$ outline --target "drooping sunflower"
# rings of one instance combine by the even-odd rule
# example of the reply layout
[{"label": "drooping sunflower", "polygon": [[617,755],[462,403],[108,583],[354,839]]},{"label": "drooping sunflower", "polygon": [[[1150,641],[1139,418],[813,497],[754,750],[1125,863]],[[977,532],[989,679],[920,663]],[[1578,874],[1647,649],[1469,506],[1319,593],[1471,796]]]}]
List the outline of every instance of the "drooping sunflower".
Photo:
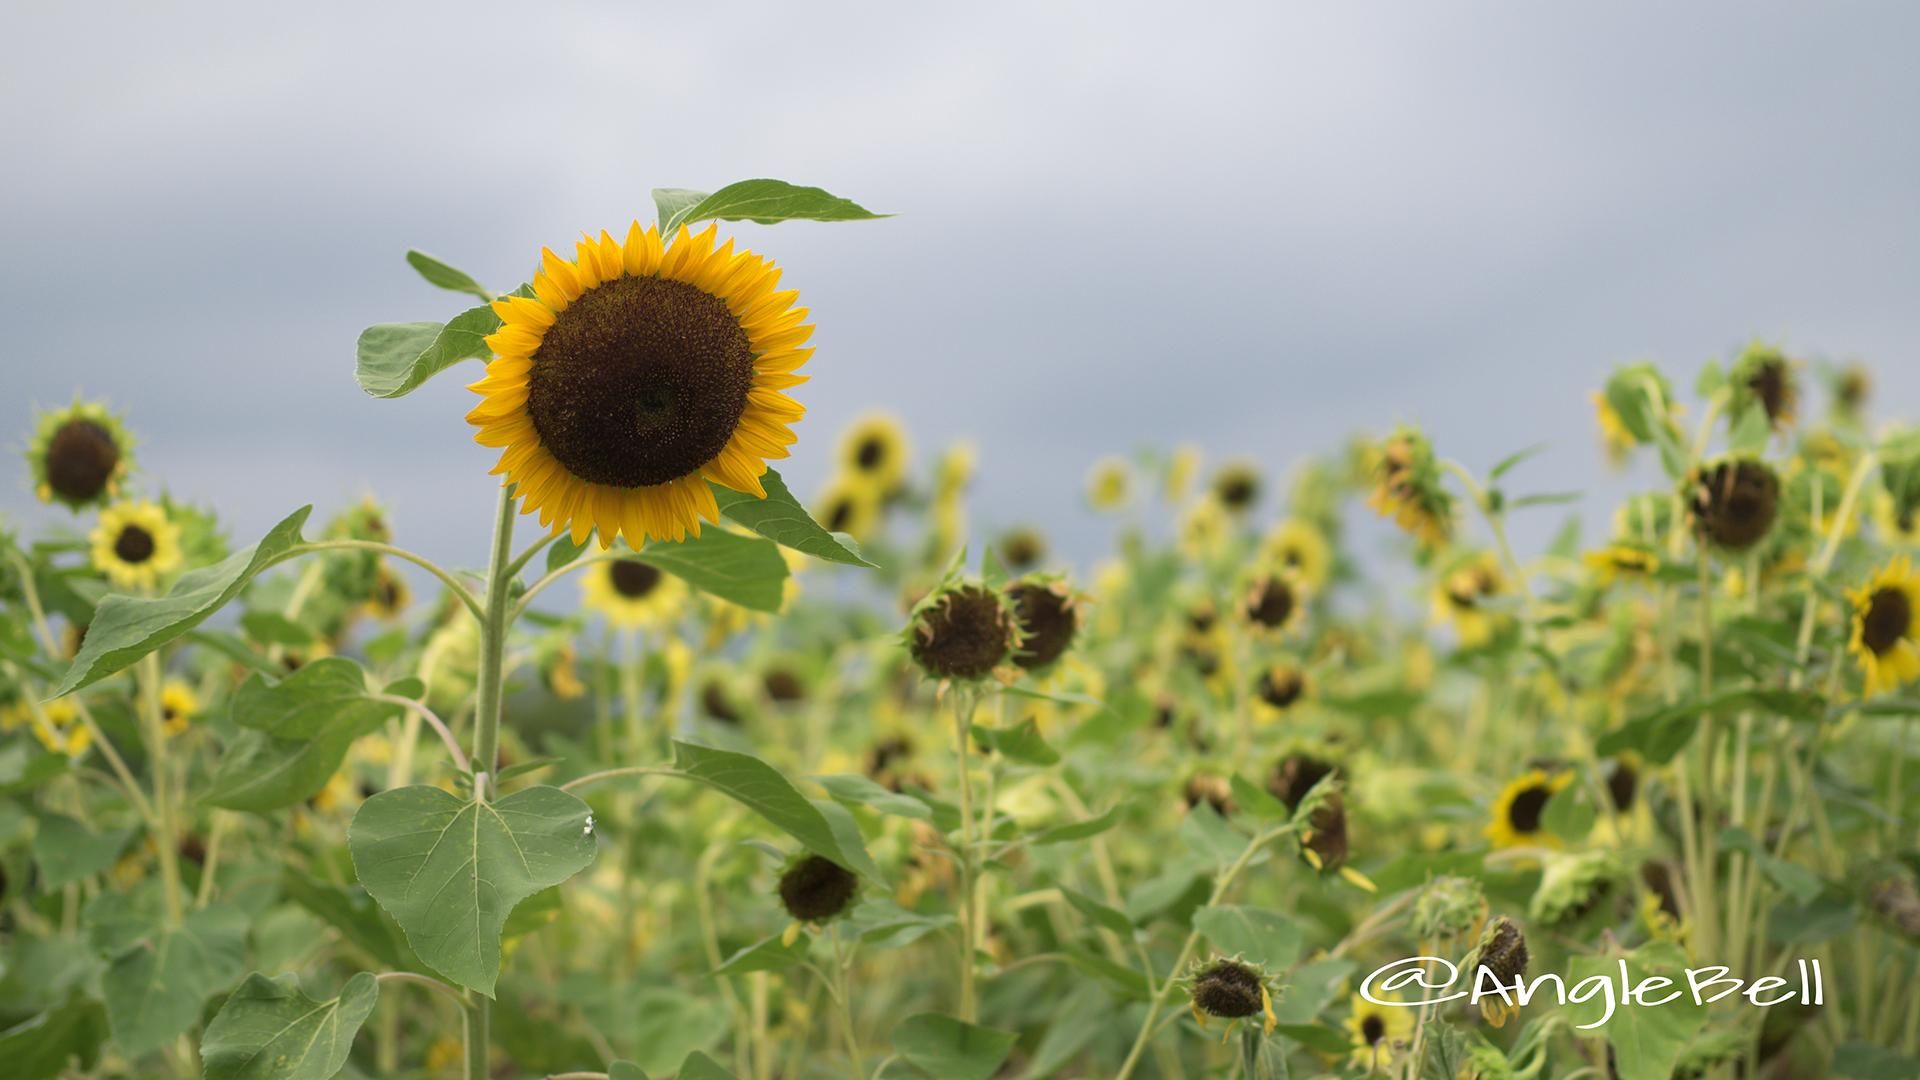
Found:
[{"label": "drooping sunflower", "polygon": [[[1403,1050],[1410,1044],[1414,1025],[1414,1012],[1407,1007],[1377,1004],[1356,992],[1351,997],[1352,1012],[1345,1025],[1355,1041],[1350,1060],[1371,1070],[1384,1069],[1396,1050]],[[1400,994],[1389,992],[1379,992],[1380,1001],[1400,1002]]]},{"label": "drooping sunflower", "polygon": [[92,565],[107,574],[113,585],[123,589],[151,589],[162,575],[170,572],[182,562],[179,527],[170,520],[162,507],[147,500],[112,504],[102,512],[99,524],[90,533]]},{"label": "drooping sunflower", "polygon": [[1460,563],[1442,578],[1434,592],[1432,616],[1435,623],[1451,621],[1454,625],[1462,648],[1473,649],[1484,645],[1510,624],[1510,617],[1500,612],[1487,610],[1484,605],[1486,600],[1509,592],[1510,587],[1496,559],[1489,552],[1483,552]]},{"label": "drooping sunflower", "polygon": [[104,505],[116,496],[119,482],[130,471],[132,438],[102,403],[84,403],[77,398],[70,407],[41,414],[26,454],[34,475],[35,493],[43,503],[58,500],[76,511],[91,505]]},{"label": "drooping sunflower", "polygon": [[613,559],[590,566],[583,576],[583,601],[590,609],[603,613],[612,626],[625,628],[657,626],[668,621],[677,613],[686,594],[686,587],[681,580],[646,563],[631,559]]},{"label": "drooping sunflower", "polygon": [[903,425],[892,414],[872,413],[856,419],[842,434],[839,456],[839,466],[842,473],[868,486],[881,495],[893,492],[899,485],[906,469],[909,447]]},{"label": "drooping sunflower", "polygon": [[635,221],[623,245],[606,232],[579,241],[571,263],[543,248],[543,268],[531,284],[537,298],[507,297],[491,305],[504,325],[486,341],[496,354],[486,378],[468,387],[486,398],[467,417],[478,443],[504,449],[493,472],[518,485],[524,514],[538,511],[541,526],[569,530],[576,545],[597,528],[603,550],[620,534],[635,548],[649,538],[678,540],[700,531],[700,517],[718,523],[718,508],[707,481],[764,498],[765,459],[786,457],[804,408],[780,392],[807,380],[793,372],[810,358],[808,309],[792,307],[798,292],[777,290],[781,272],[764,258],[715,244],[715,227],[691,236],[683,225],[670,246]]},{"label": "drooping sunflower", "polygon": [[1920,677],[1920,598],[1920,573],[1913,572],[1909,554],[1896,555],[1861,588],[1847,593],[1854,608],[1848,649],[1856,656],[1865,676],[1864,694],[1870,697]]},{"label": "drooping sunflower", "polygon": [[1569,769],[1550,776],[1545,769],[1535,767],[1509,781],[1492,804],[1491,819],[1484,832],[1494,848],[1537,846],[1559,849],[1562,845],[1560,837],[1544,827],[1541,819],[1543,811],[1554,794],[1572,782],[1574,773]]}]

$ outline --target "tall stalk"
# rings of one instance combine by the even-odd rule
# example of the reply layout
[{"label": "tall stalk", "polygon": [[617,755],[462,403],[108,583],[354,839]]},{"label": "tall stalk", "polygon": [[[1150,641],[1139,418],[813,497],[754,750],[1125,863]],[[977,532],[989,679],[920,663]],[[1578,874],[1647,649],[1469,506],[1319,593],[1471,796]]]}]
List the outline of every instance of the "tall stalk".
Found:
[{"label": "tall stalk", "polygon": [[[516,501],[514,484],[502,485],[497,506],[484,605],[481,612],[473,755],[480,766],[474,777],[474,797],[485,803],[495,798],[506,635],[509,622],[509,586],[514,575],[511,550]],[[476,992],[466,1013],[465,1036],[465,1080],[489,1080],[490,998]]]}]

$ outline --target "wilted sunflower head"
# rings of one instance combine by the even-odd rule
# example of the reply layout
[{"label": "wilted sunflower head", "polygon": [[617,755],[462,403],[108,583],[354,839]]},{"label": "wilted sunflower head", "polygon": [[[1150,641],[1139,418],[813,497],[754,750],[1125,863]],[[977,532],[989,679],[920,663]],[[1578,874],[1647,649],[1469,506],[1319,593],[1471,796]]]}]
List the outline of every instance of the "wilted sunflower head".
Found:
[{"label": "wilted sunflower head", "polygon": [[1791,426],[1795,420],[1798,400],[1798,385],[1793,369],[1795,365],[1776,348],[1756,342],[1748,346],[1734,365],[1729,375],[1731,395],[1728,410],[1730,423],[1737,424],[1747,409],[1757,406],[1763,408],[1771,425],[1777,429]]},{"label": "wilted sunflower head", "polygon": [[1263,482],[1259,469],[1253,463],[1241,461],[1226,464],[1213,477],[1211,488],[1214,497],[1226,510],[1237,515],[1245,515],[1257,503],[1262,492]]},{"label": "wilted sunflower head", "polygon": [[1307,673],[1300,665],[1289,660],[1268,665],[1261,670],[1254,683],[1254,695],[1263,708],[1263,719],[1276,719],[1308,696],[1310,685]]},{"label": "wilted sunflower head", "polygon": [[1298,623],[1303,616],[1304,604],[1296,583],[1285,574],[1269,573],[1256,577],[1242,596],[1240,607],[1241,614],[1249,622],[1271,631],[1283,631]]},{"label": "wilted sunflower head", "polygon": [[1841,419],[1858,421],[1864,411],[1872,391],[1872,381],[1871,372],[1864,364],[1852,363],[1831,371],[1829,378],[1833,412]]},{"label": "wilted sunflower head", "polygon": [[787,426],[805,411],[781,392],[806,380],[793,372],[811,357],[806,309],[793,307],[796,291],[777,291],[780,271],[751,252],[734,253],[732,239],[715,249],[715,227],[692,236],[683,225],[670,245],[635,221],[622,245],[606,232],[579,241],[571,263],[546,250],[528,295],[511,295],[491,304],[503,325],[485,340],[496,354],[486,378],[469,387],[486,399],[467,416],[477,442],[504,450],[493,472],[518,485],[524,514],[538,511],[542,526],[569,530],[576,546],[597,528],[603,549],[621,534],[636,549],[648,538],[679,540],[700,530],[700,517],[718,523],[718,507],[707,481],[764,498],[765,459],[786,457],[794,436]]},{"label": "wilted sunflower head", "polygon": [[1324,778],[1330,775],[1337,780],[1342,776],[1342,769],[1338,764],[1303,750],[1296,750],[1281,758],[1274,766],[1267,780],[1267,790],[1287,807],[1290,813],[1295,812],[1306,795]]},{"label": "wilted sunflower head", "polygon": [[1509,623],[1509,616],[1499,611],[1490,609],[1487,602],[1509,592],[1511,588],[1496,558],[1488,551],[1456,561],[1442,576],[1434,593],[1432,616],[1436,623],[1453,623],[1462,648],[1477,648],[1487,643]]},{"label": "wilted sunflower head", "polygon": [[789,666],[783,664],[771,666],[762,673],[762,686],[770,699],[777,702],[791,702],[804,700],[807,695],[807,687],[802,678]]},{"label": "wilted sunflower head", "polygon": [[1382,516],[1393,514],[1398,525],[1429,551],[1443,546],[1451,539],[1453,524],[1453,500],[1441,484],[1441,471],[1429,441],[1418,428],[1402,425],[1382,444],[1370,451],[1370,471],[1375,489],[1366,502]]},{"label": "wilted sunflower head", "polygon": [[1063,656],[1071,644],[1079,624],[1078,600],[1065,581],[1049,575],[1034,575],[1007,585],[1006,594],[1012,602],[1021,640],[1012,658],[1015,664],[1029,671],[1047,668]]},{"label": "wilted sunflower head", "polygon": [[1572,770],[1562,770],[1551,775],[1544,769],[1536,767],[1528,770],[1510,781],[1494,800],[1485,834],[1495,848],[1537,846],[1559,849],[1562,845],[1562,839],[1543,825],[1542,816],[1547,804],[1557,792],[1573,781]]},{"label": "wilted sunflower head", "polygon": [[372,590],[366,602],[367,612],[376,618],[386,620],[397,618],[411,602],[411,595],[404,578],[383,563],[378,567]]},{"label": "wilted sunflower head", "polygon": [[325,525],[324,534],[330,538],[350,539],[383,543],[391,542],[392,534],[385,508],[371,496],[367,496],[337,514]]},{"label": "wilted sunflower head", "polygon": [[1213,773],[1196,773],[1189,777],[1182,789],[1182,799],[1189,810],[1205,801],[1223,818],[1231,816],[1236,811],[1236,805],[1232,799],[1230,782],[1225,778]]},{"label": "wilted sunflower head", "polygon": [[[1524,935],[1509,917],[1502,915],[1496,917],[1486,928],[1475,951],[1468,956],[1462,967],[1472,974],[1475,986],[1480,985],[1480,969],[1485,968],[1499,985],[1511,988],[1525,975],[1529,957]],[[1480,999],[1482,1016],[1495,1027],[1502,1027],[1518,1010],[1518,1005],[1506,1002],[1499,994],[1487,994]]]},{"label": "wilted sunflower head", "polygon": [[1774,523],[1779,504],[1779,480],[1773,470],[1762,462],[1749,459],[1730,459],[1696,469],[1691,486],[1690,508],[1698,529],[1707,541],[1729,551],[1744,551],[1766,535]]},{"label": "wilted sunflower head", "polygon": [[976,680],[984,678],[1007,660],[1019,644],[1018,621],[1006,596],[983,585],[947,582],[917,603],[905,633],[909,654],[927,675],[940,679]]},{"label": "wilted sunflower head", "polygon": [[1913,571],[1909,554],[1896,555],[1862,587],[1847,594],[1854,608],[1848,650],[1856,656],[1865,676],[1864,694],[1870,697],[1920,677],[1920,574]]},{"label": "wilted sunflower head", "polygon": [[34,476],[35,492],[42,502],[58,501],[77,511],[93,505],[105,505],[117,495],[118,485],[130,470],[132,440],[119,421],[100,403],[85,403],[76,398],[72,406],[39,414],[26,455]]},{"label": "wilted sunflower head", "polygon": [[1315,869],[1327,874],[1339,871],[1345,864],[1348,853],[1348,828],[1343,795],[1338,789],[1327,793],[1309,813],[1307,829],[1299,834],[1301,858]]},{"label": "wilted sunflower head", "polygon": [[589,609],[603,613],[611,626],[627,628],[660,626],[672,621],[679,615],[688,591],[680,579],[638,559],[619,558],[593,563],[582,575],[583,601]]},{"label": "wilted sunflower head", "polygon": [[1605,848],[1573,853],[1553,853],[1545,857],[1541,881],[1529,903],[1528,916],[1537,925],[1554,926],[1581,918],[1609,895],[1615,880],[1624,872],[1613,853]]},{"label": "wilted sunflower head", "polygon": [[899,487],[906,470],[908,454],[908,444],[903,423],[889,413],[871,413],[856,419],[842,434],[838,457],[840,472],[885,497]]},{"label": "wilted sunflower head", "polygon": [[115,503],[102,511],[99,523],[89,534],[93,567],[106,574],[114,585],[123,589],[153,589],[161,576],[172,572],[182,561],[179,527],[170,520],[163,507],[148,500]]},{"label": "wilted sunflower head", "polygon": [[1231,958],[1217,957],[1210,962],[1195,961],[1184,981],[1191,996],[1193,1014],[1204,1030],[1209,1017],[1236,1021],[1259,1015],[1264,1016],[1263,1030],[1270,1034],[1278,1023],[1272,1008],[1272,991],[1263,963],[1247,963],[1237,955]]},{"label": "wilted sunflower head", "polygon": [[829,859],[808,852],[789,859],[778,880],[777,893],[786,912],[798,923],[823,923],[846,914],[853,906],[860,881],[855,874]]},{"label": "wilted sunflower head", "polygon": [[1009,531],[1003,535],[996,548],[998,554],[1008,570],[1018,573],[1037,567],[1046,556],[1047,550],[1044,536],[1035,528],[1023,526]]},{"label": "wilted sunflower head", "polygon": [[1428,881],[1413,904],[1409,917],[1409,925],[1420,939],[1477,937],[1488,915],[1489,905],[1478,881],[1470,878],[1446,875]]}]

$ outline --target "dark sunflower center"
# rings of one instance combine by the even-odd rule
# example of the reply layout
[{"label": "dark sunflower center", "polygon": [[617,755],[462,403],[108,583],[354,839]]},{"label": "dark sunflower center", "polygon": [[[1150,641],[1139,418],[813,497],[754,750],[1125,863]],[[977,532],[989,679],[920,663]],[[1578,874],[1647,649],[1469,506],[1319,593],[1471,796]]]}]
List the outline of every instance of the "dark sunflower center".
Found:
[{"label": "dark sunflower center", "polygon": [[787,871],[779,881],[778,892],[784,906],[793,918],[803,921],[819,921],[839,914],[853,897],[859,880],[853,873],[818,855],[812,855]]},{"label": "dark sunflower center", "polygon": [[1263,700],[1277,709],[1285,709],[1299,698],[1304,688],[1303,680],[1299,671],[1290,668],[1280,671],[1270,670],[1262,674],[1258,686],[1258,693]]},{"label": "dark sunflower center", "polygon": [[154,554],[155,542],[151,534],[137,525],[128,524],[123,527],[115,542],[114,549],[116,556],[125,563],[137,565],[146,561]]},{"label": "dark sunflower center", "polygon": [[651,277],[624,276],[594,288],[575,300],[544,334],[528,378],[528,414],[548,451],[578,480],[621,487],[658,485],[685,476],[717,457],[730,441],[746,408],[754,373],[750,340],[723,300],[687,283]]},{"label": "dark sunflower center", "polygon": [[120,451],[110,434],[98,424],[85,420],[73,420],[61,427],[53,436],[48,445],[46,460],[47,482],[56,493],[70,500],[83,501],[95,498],[111,478],[120,460]]},{"label": "dark sunflower center", "polygon": [[952,590],[936,604],[923,612],[910,632],[909,652],[923,669],[938,677],[978,678],[987,674],[1007,657],[1011,647],[1013,624],[995,594],[977,586],[965,585]]},{"label": "dark sunflower center", "polygon": [[855,454],[855,460],[861,471],[873,471],[886,460],[886,443],[879,438],[870,436],[860,443]]},{"label": "dark sunflower center", "polygon": [[1510,805],[1508,813],[1510,825],[1518,832],[1524,834],[1531,833],[1539,829],[1542,811],[1553,793],[1545,787],[1535,786],[1523,790],[1516,794]]},{"label": "dark sunflower center", "polygon": [[1625,762],[1617,762],[1608,782],[1610,795],[1617,811],[1624,813],[1632,808],[1637,789],[1637,771]]},{"label": "dark sunflower center", "polygon": [[1790,402],[1790,386],[1788,382],[1786,364],[1777,360],[1770,360],[1761,364],[1749,381],[1749,388],[1762,403],[1770,420],[1779,421],[1785,408]]},{"label": "dark sunflower center", "polygon": [[1693,508],[1701,526],[1712,541],[1724,547],[1739,550],[1751,545],[1767,533],[1775,519],[1778,497],[1778,479],[1771,470],[1759,462],[1741,461],[1720,464],[1704,475],[1694,497]]},{"label": "dark sunflower center", "polygon": [[1069,646],[1077,625],[1077,615],[1069,598],[1047,587],[1030,583],[1021,583],[1009,587],[1008,594],[1015,604],[1015,616],[1024,635],[1020,650],[1014,654],[1014,664],[1030,670],[1039,669],[1058,659]]},{"label": "dark sunflower center", "polygon": [[763,685],[769,696],[776,701],[791,701],[803,699],[806,693],[804,684],[795,674],[784,669],[775,669],[766,673],[763,678]]},{"label": "dark sunflower center", "polygon": [[1223,505],[1231,509],[1243,509],[1252,503],[1257,493],[1257,484],[1251,477],[1240,475],[1233,475],[1221,479],[1218,488],[1218,495]]},{"label": "dark sunflower center", "polygon": [[829,532],[845,532],[853,520],[855,511],[853,501],[849,498],[842,498],[831,504],[825,524]]},{"label": "dark sunflower center", "polygon": [[1323,778],[1337,769],[1334,765],[1302,753],[1296,753],[1278,763],[1268,782],[1268,791],[1284,803],[1290,812],[1296,810],[1308,791]]},{"label": "dark sunflower center", "polygon": [[1261,584],[1248,606],[1248,617],[1268,627],[1277,627],[1285,623],[1294,606],[1294,598],[1291,590],[1285,582],[1277,579],[1269,578]]},{"label": "dark sunflower center", "polygon": [[1209,1015],[1224,1018],[1238,1018],[1256,1015],[1263,1007],[1260,978],[1249,968],[1230,960],[1222,960],[1198,974],[1193,983],[1192,1000]]},{"label": "dark sunflower center", "polygon": [[1905,591],[1898,588],[1884,587],[1874,592],[1862,626],[1862,642],[1877,656],[1885,655],[1911,628],[1912,614],[1910,601]]},{"label": "dark sunflower center", "polygon": [[630,560],[618,560],[611,564],[610,579],[616,591],[625,598],[639,600],[650,594],[659,584],[662,572],[648,564]]},{"label": "dark sunflower center", "polygon": [[1385,1037],[1385,1022],[1378,1015],[1367,1015],[1361,1023],[1361,1033],[1369,1047],[1376,1045]]}]

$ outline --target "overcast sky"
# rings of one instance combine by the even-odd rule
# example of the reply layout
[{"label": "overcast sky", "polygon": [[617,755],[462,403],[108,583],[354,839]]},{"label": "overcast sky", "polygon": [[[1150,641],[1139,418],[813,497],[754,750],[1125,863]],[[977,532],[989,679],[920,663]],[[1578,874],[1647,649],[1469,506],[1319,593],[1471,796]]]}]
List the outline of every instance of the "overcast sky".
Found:
[{"label": "overcast sky", "polygon": [[[840,425],[872,407],[903,415],[922,454],[964,435],[980,446],[975,525],[1037,520],[1086,564],[1105,541],[1078,498],[1089,463],[1106,454],[1194,440],[1215,460],[1250,455],[1273,469],[1404,417],[1427,425],[1442,452],[1478,469],[1536,441],[1554,448],[1515,476],[1517,488],[1590,490],[1589,523],[1628,484],[1602,468],[1588,395],[1615,363],[1651,357],[1688,386],[1703,359],[1729,357],[1757,334],[1804,358],[1867,359],[1877,372],[1876,416],[1920,414],[1919,8],[1910,5],[1540,4],[966,4],[411,4],[386,1],[319,5],[74,3],[10,9],[0,48],[7,167],[0,171],[0,283],[11,303],[0,429],[24,447],[32,404],[63,405],[77,388],[127,411],[147,483],[216,505],[244,545],[303,502],[324,516],[368,489],[390,502],[401,542],[454,565],[483,562],[496,454],[470,442],[471,363],[399,401],[369,400],[352,381],[354,338],[369,323],[446,319],[468,305],[420,281],[401,257],[417,246],[504,290],[527,278],[542,248],[653,217],[650,187],[712,188],[759,175],[819,186],[895,217],[879,222],[738,227],[743,243],[779,262],[818,326],[795,458],[777,464],[804,499],[823,486]],[[24,478],[0,486],[0,515],[31,528],[66,514],[39,509]],[[1554,522],[1541,511],[1520,542],[1537,550]]]}]

